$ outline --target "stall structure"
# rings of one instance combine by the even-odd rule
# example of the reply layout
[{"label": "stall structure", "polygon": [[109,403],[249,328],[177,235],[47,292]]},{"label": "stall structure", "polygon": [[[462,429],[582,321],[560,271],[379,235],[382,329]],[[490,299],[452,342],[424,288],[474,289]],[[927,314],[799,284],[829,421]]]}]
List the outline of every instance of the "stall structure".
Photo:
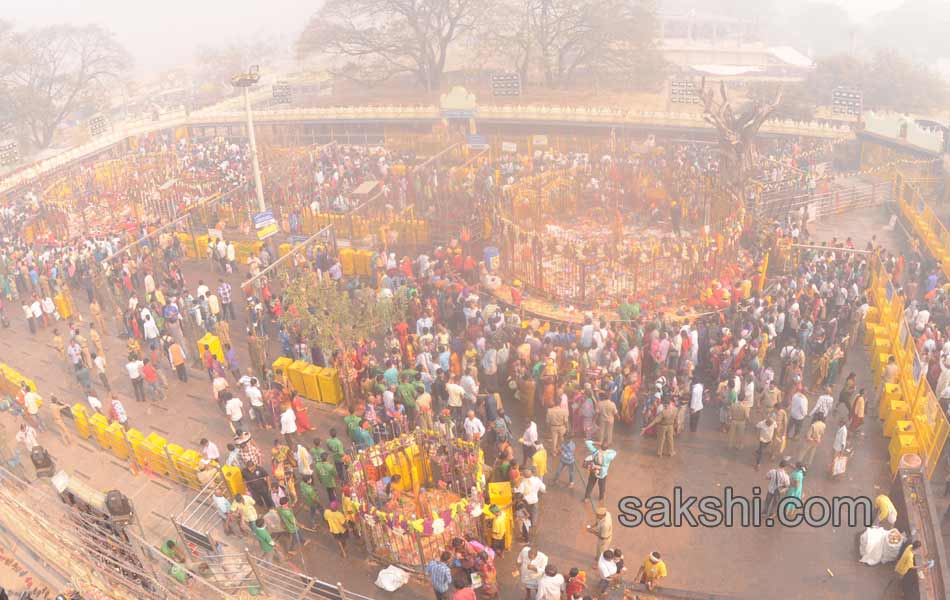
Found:
[{"label": "stall structure", "polygon": [[348,469],[349,486],[359,518],[363,538],[370,556],[379,561],[419,572],[430,560],[437,559],[453,538],[469,534],[478,535],[487,506],[483,502],[485,483],[483,454],[477,444],[457,438],[447,437],[435,431],[416,430],[356,453]]},{"label": "stall structure", "polygon": [[610,186],[592,186],[581,170],[575,167],[546,171],[529,176],[506,188],[498,204],[491,242],[498,247],[501,280],[543,299],[556,309],[612,311],[625,302],[635,300],[645,308],[719,307],[729,304],[730,296],[717,290],[736,290],[752,264],[739,242],[743,231],[744,210],[734,195],[707,176],[673,186],[667,178],[647,170],[629,168]]}]

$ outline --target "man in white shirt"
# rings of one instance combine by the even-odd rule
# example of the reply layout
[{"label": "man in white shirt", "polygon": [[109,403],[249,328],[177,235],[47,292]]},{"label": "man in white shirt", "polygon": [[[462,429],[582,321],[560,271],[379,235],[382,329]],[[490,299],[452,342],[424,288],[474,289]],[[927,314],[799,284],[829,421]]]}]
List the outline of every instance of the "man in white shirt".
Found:
[{"label": "man in white shirt", "polygon": [[204,459],[210,462],[219,460],[220,456],[219,450],[215,443],[211,442],[206,438],[200,439],[200,453]]},{"label": "man in white shirt", "polygon": [[244,389],[245,394],[249,401],[251,408],[252,417],[256,420],[259,427],[263,428],[267,428],[263,410],[264,406],[262,392],[258,385],[258,380],[254,377],[250,377],[248,382]]},{"label": "man in white shirt", "polygon": [[701,412],[704,407],[703,398],[705,390],[704,385],[698,381],[692,385],[689,409],[689,426],[691,432],[696,432],[697,430]]},{"label": "man in white shirt", "polygon": [[832,395],[832,390],[831,386],[826,386],[823,393],[817,398],[816,403],[808,415],[813,418],[816,414],[820,414],[826,419],[830,416],[834,403],[834,399]]},{"label": "man in white shirt", "polygon": [[153,354],[153,363],[155,359],[155,353],[159,345],[160,332],[158,327],[151,317],[151,314],[145,314],[143,322],[143,334],[149,348]]},{"label": "man in white shirt", "polygon": [[15,437],[16,441],[23,444],[26,448],[27,452],[31,452],[34,447],[39,445],[36,430],[30,425],[23,423]]},{"label": "man in white shirt", "polygon": [[521,495],[527,507],[530,517],[532,528],[537,527],[539,514],[540,493],[546,492],[546,487],[543,481],[535,475],[532,467],[525,467],[522,471],[522,478],[515,491]]},{"label": "man in white shirt", "polygon": [[537,591],[539,582],[545,571],[548,561],[548,557],[533,546],[528,545],[524,547],[518,555],[517,562],[519,569],[521,582],[525,587],[527,591],[527,597],[531,597],[533,593]]},{"label": "man in white shirt", "polygon": [[601,594],[605,592],[609,586],[611,581],[618,574],[618,566],[614,559],[613,551],[608,549],[599,557],[597,565],[599,574],[601,578],[598,588]]},{"label": "man in white shirt", "polygon": [[835,435],[833,447],[836,457],[844,454],[847,449],[847,440],[848,436],[847,421],[843,418],[839,420],[839,427]]},{"label": "man in white shirt", "polygon": [[136,401],[143,402],[146,400],[144,386],[144,379],[142,373],[144,363],[140,360],[132,359],[126,365],[126,369],[133,387]]},{"label": "man in white shirt", "polygon": [[469,410],[463,424],[463,426],[467,439],[471,441],[478,442],[485,435],[485,428],[480,419],[476,416],[474,411]]},{"label": "man in white shirt", "polygon": [[225,401],[225,411],[229,418],[232,431],[237,434],[246,430],[243,421],[243,403],[239,397],[228,392],[230,398]]},{"label": "man in white shirt", "polygon": [[550,564],[545,567],[544,574],[539,580],[535,600],[561,600],[565,587],[565,580],[563,575],[559,573],[556,566]]},{"label": "man in white shirt", "polygon": [[803,425],[804,420],[807,415],[808,400],[804,394],[800,392],[796,392],[791,399],[789,415],[790,420],[788,432],[790,439],[796,439]]},{"label": "man in white shirt", "polygon": [[289,404],[287,407],[280,415],[280,432],[283,435],[288,446],[292,448],[296,446],[295,435],[297,431],[296,420],[296,416]]},{"label": "man in white shirt", "polygon": [[465,391],[458,383],[457,376],[453,375],[447,385],[446,383],[446,392],[448,397],[447,404],[452,414],[452,418],[456,423],[460,420],[462,415],[462,401]]}]

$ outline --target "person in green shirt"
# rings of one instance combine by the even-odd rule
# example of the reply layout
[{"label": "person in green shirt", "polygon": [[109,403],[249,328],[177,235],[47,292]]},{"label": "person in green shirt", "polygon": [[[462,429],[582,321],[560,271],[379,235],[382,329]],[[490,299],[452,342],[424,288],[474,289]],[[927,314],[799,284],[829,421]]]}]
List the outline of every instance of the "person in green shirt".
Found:
[{"label": "person in green shirt", "polygon": [[323,453],[322,444],[322,440],[318,437],[314,437],[312,440],[312,446],[309,451],[313,460],[313,463],[316,463],[320,461],[320,457]]},{"label": "person in green shirt", "polygon": [[280,499],[280,506],[276,509],[278,514],[285,529],[290,536],[290,544],[288,548],[289,552],[293,553],[298,546],[305,545],[302,541],[299,527],[297,523],[295,515],[289,505],[289,499],[285,497]]},{"label": "person in green shirt", "polygon": [[182,564],[186,561],[186,557],[182,551],[173,540],[166,540],[160,548],[161,553],[171,559]]},{"label": "person in green shirt", "polygon": [[304,477],[299,486],[299,495],[308,509],[312,521],[316,521],[316,515],[318,511],[322,512],[323,508],[319,500],[316,492],[313,486],[313,480],[312,476],[308,475]]},{"label": "person in green shirt", "polygon": [[335,467],[327,461],[327,453],[321,453],[319,462],[316,462],[313,468],[321,483],[326,489],[329,501],[333,502],[336,498],[335,490],[337,483],[337,473]]},{"label": "person in green shirt", "polygon": [[356,442],[357,438],[356,430],[358,430],[360,426],[361,417],[355,414],[355,409],[351,406],[349,409],[349,414],[342,419],[347,428],[350,439],[354,442]]},{"label": "person in green shirt", "polygon": [[264,518],[258,518],[256,522],[250,525],[252,530],[259,543],[262,553],[266,559],[273,559],[277,561],[281,559],[279,551],[272,537],[265,527]]},{"label": "person in green shirt", "polygon": [[396,390],[397,395],[399,399],[406,408],[407,418],[410,428],[414,428],[416,412],[416,387],[403,376]]},{"label": "person in green shirt", "polygon": [[330,439],[326,441],[327,448],[331,451],[338,478],[341,480],[345,480],[344,448],[343,444],[337,436],[337,430],[334,428],[330,428]]}]

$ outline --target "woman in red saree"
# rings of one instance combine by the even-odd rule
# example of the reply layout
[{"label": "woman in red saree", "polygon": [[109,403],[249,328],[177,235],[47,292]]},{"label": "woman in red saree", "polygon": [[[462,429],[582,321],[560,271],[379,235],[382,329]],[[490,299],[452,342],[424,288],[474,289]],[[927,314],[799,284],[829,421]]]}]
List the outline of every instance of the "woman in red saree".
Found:
[{"label": "woman in red saree", "polygon": [[291,402],[291,406],[294,412],[298,434],[309,431],[313,429],[309,421],[308,414],[307,415],[308,410],[304,402],[303,397],[296,393],[294,393]]}]

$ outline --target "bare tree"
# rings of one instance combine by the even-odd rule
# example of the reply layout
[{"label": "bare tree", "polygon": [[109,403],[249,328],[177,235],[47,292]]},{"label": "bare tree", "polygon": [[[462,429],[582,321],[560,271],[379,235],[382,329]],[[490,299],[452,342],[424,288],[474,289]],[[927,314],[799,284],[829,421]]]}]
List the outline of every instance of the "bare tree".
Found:
[{"label": "bare tree", "polygon": [[365,81],[381,81],[402,73],[412,74],[420,85],[431,91],[439,89],[448,56],[455,42],[472,30],[476,22],[491,6],[483,0],[329,0],[311,19],[298,40],[298,52],[302,55],[325,53],[347,61],[337,70],[341,75]]},{"label": "bare tree", "polygon": [[753,165],[756,157],[755,140],[760,128],[781,102],[782,92],[778,90],[773,101],[765,102],[754,100],[746,103],[738,112],[734,111],[728,97],[724,81],[719,83],[719,99],[712,88],[707,88],[704,77],[700,86],[700,95],[704,108],[704,119],[718,130],[719,140],[725,163],[724,173],[738,195],[743,198],[747,176]]},{"label": "bare tree", "polygon": [[14,119],[25,126],[33,143],[42,148],[49,146],[58,127],[83,103],[102,94],[102,86],[130,65],[129,55],[114,39],[111,33],[97,26],[73,26],[63,25],[11,34],[3,45],[0,63],[6,65],[0,72],[0,89]]},{"label": "bare tree", "polygon": [[477,35],[487,51],[509,57],[524,80],[529,72],[538,72],[547,86],[561,87],[577,81],[579,74],[611,74],[628,83],[632,78],[639,83],[652,83],[662,72],[662,62],[654,47],[655,31],[655,11],[651,0],[505,0],[488,24],[480,27]]}]

